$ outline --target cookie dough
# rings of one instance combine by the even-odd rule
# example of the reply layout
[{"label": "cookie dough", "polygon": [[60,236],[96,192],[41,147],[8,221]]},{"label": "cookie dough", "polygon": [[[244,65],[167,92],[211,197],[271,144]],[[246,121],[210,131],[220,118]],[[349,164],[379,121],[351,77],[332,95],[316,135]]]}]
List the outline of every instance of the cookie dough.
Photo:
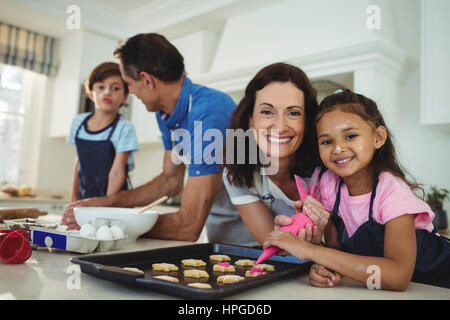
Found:
[{"label": "cookie dough", "polygon": [[178,267],[176,265],[168,263],[156,263],[152,265],[152,269],[158,271],[177,271],[178,269]]},{"label": "cookie dough", "polygon": [[197,288],[206,289],[212,289],[211,285],[207,283],[201,283],[197,282],[195,283],[189,283],[188,286]]},{"label": "cookie dough", "polygon": [[261,272],[260,270],[252,272],[250,271],[252,270],[247,270],[245,274],[245,277],[258,277],[258,276],[266,274],[266,272],[261,269]]},{"label": "cookie dough", "polygon": [[213,267],[213,271],[222,272],[235,272],[235,267],[227,262],[220,262],[222,263],[215,264]]},{"label": "cookie dough", "polygon": [[124,267],[121,269],[129,271],[136,273],[140,275],[144,275],[145,273],[145,272],[137,268],[131,267]]},{"label": "cookie dough", "polygon": [[185,259],[181,261],[182,264],[188,266],[192,266],[199,267],[206,266],[206,262],[202,261],[204,260],[194,259]]},{"label": "cookie dough", "polygon": [[275,271],[275,267],[273,265],[265,264],[259,264],[255,266],[255,268],[264,269],[264,271],[270,272],[274,272]]},{"label": "cookie dough", "polygon": [[237,260],[235,263],[235,265],[248,267],[252,267],[256,261],[255,260],[245,259],[240,259],[242,260]]},{"label": "cookie dough", "polygon": [[209,274],[206,271],[202,270],[193,269],[191,270],[187,270],[183,271],[183,273],[185,277],[202,278],[209,278]]},{"label": "cookie dough", "polygon": [[229,256],[225,255],[210,255],[210,260],[217,261],[229,261],[232,259]]},{"label": "cookie dough", "polygon": [[180,281],[176,278],[171,276],[163,275],[159,275],[161,276],[154,276],[154,278],[166,281],[175,282],[173,283],[177,283]]},{"label": "cookie dough", "polygon": [[244,280],[245,280],[245,278],[237,275],[223,275],[225,276],[220,276],[217,278],[217,282],[220,283],[225,283],[223,284],[238,282]]}]

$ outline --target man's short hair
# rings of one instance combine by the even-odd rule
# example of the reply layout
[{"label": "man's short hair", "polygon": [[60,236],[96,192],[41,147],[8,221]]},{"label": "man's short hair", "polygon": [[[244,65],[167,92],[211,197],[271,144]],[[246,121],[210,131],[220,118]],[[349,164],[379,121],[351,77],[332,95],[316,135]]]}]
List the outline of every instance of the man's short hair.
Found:
[{"label": "man's short hair", "polygon": [[137,81],[139,78],[139,72],[145,72],[153,76],[162,81],[169,83],[180,79],[184,72],[184,59],[176,47],[171,44],[164,36],[154,33],[147,33],[145,34],[138,34],[130,38],[116,48],[114,52],[114,56],[122,61],[123,70],[127,76]]}]

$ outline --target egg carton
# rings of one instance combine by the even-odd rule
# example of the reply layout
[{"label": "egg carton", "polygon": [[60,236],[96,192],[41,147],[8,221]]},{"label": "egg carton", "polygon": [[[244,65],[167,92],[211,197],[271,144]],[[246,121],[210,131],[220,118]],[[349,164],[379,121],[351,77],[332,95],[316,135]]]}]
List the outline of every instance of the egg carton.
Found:
[{"label": "egg carton", "polygon": [[36,227],[31,230],[31,238],[32,244],[40,247],[44,247],[79,253],[91,253],[96,250],[100,252],[108,252],[106,251],[121,249],[123,240],[127,238],[127,234],[123,237],[112,240],[100,240],[93,237],[89,237],[81,236],[78,231],[74,230],[68,231],[54,230]]}]

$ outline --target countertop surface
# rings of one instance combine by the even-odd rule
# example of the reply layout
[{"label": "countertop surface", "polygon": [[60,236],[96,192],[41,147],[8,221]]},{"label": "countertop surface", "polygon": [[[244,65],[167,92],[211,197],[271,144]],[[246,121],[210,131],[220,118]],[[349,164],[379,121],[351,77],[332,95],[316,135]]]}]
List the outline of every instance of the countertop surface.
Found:
[{"label": "countertop surface", "polygon": [[[50,300],[107,299],[134,300],[149,299],[176,299],[178,298],[145,289],[125,285],[97,278],[88,274],[81,272],[79,266],[70,261],[72,257],[82,256],[80,254],[56,250],[50,251],[46,248],[34,249],[30,259],[22,264],[10,264],[0,261],[0,299],[13,299],[28,300],[41,299]],[[407,300],[411,299],[428,300],[450,300],[450,290],[448,289],[411,282],[408,289],[403,292],[397,292],[382,290],[369,290],[366,286],[348,278],[344,278],[341,284],[333,288],[320,288],[312,287],[308,281],[308,273],[281,280],[230,296],[225,299],[260,300],[305,300],[318,299],[331,300],[335,299],[344,300],[372,300]],[[111,251],[111,253],[152,249],[194,244],[190,242],[152,239],[138,239],[138,241],[124,245],[122,249]],[[162,212],[176,212],[177,207],[159,205],[155,209]],[[60,215],[49,215],[40,218],[53,221],[60,220]],[[197,243],[206,243],[207,239],[204,230]]]},{"label": "countertop surface", "polygon": [[[48,300],[109,299],[118,299],[122,300],[135,299],[176,299],[175,297],[162,294],[152,291],[116,283],[98,278],[81,272],[78,265],[71,263],[70,259],[78,254],[61,251],[55,251],[51,252],[45,248],[33,250],[31,258],[23,264],[8,264],[0,261],[0,299],[14,299],[27,300],[44,299]],[[341,285],[334,288],[316,288],[309,285],[307,272],[299,276],[288,278],[237,294],[225,299],[259,300],[276,300],[343,299],[400,299],[404,300],[415,299],[450,299],[450,290],[433,286],[411,283],[407,291],[403,292],[394,292],[382,290],[369,290],[365,286],[345,277]],[[135,242],[124,246],[120,251],[133,251],[192,244],[190,242],[170,241],[151,239],[141,239]]]}]

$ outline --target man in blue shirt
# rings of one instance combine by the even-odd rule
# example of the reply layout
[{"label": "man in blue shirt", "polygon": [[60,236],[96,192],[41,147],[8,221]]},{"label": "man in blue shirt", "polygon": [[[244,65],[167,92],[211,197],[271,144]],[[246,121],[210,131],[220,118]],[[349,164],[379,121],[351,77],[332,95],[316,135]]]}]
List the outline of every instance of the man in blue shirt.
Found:
[{"label": "man in blue shirt", "polygon": [[[72,228],[77,226],[73,218],[73,208],[77,206],[108,206],[131,207],[143,206],[164,196],[172,197],[183,191],[180,210],[176,214],[162,215],[147,236],[157,238],[196,241],[206,223],[209,242],[216,242],[242,244],[253,244],[254,240],[240,218],[239,214],[231,202],[223,186],[221,170],[222,150],[230,117],[235,107],[234,101],[226,94],[216,90],[195,84],[185,75],[184,59],[177,49],[161,35],[150,33],[136,35],[117,48],[114,54],[119,59],[122,76],[128,85],[130,93],[135,94],[143,103],[149,112],[155,112],[165,149],[162,172],[149,182],[135,189],[121,192],[107,197],[87,199],[71,204],[63,215],[63,223]],[[187,167],[189,176],[184,187],[184,175]]]}]

